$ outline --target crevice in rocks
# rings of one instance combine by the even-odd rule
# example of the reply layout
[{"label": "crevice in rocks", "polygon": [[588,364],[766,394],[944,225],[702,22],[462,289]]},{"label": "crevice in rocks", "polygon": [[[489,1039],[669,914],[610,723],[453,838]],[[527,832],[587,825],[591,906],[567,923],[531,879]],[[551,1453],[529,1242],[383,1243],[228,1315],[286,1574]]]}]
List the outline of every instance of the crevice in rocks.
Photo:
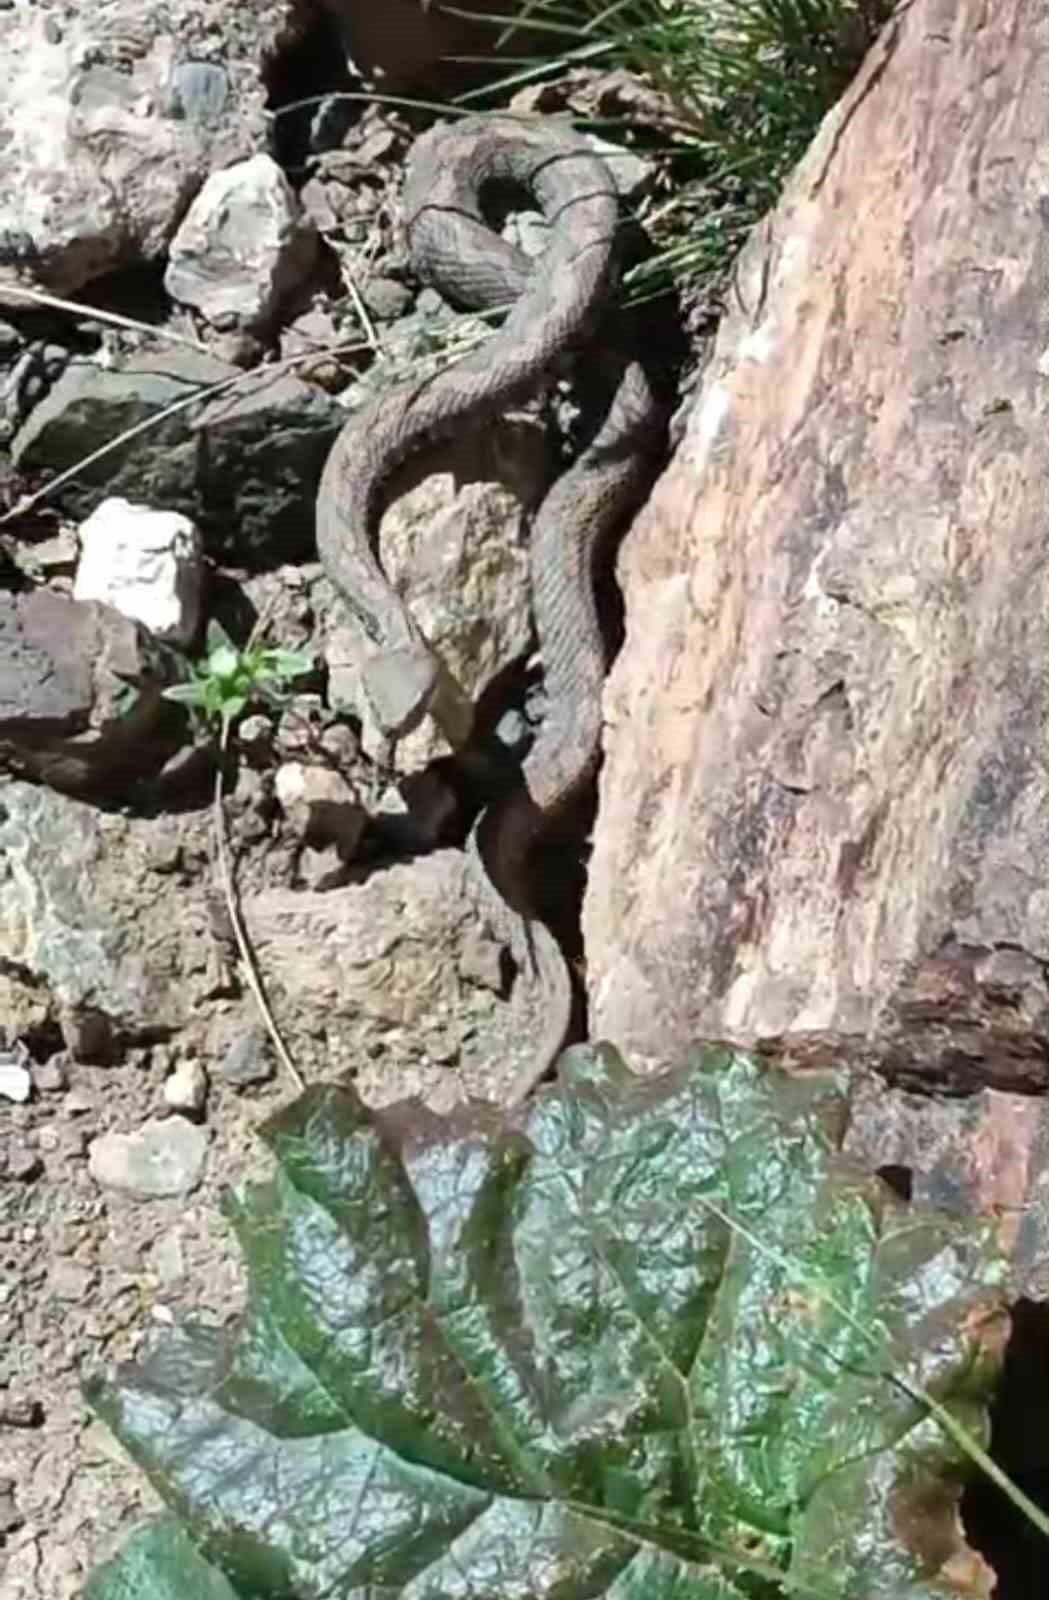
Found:
[{"label": "crevice in rocks", "polygon": [[900,1164],[887,1164],[877,1169],[877,1174],[900,1199],[908,1203],[912,1200],[913,1186],[913,1172],[910,1167]]},{"label": "crevice in rocks", "polygon": [[[996,1463],[1027,1496],[1049,1513],[1049,1303],[1020,1299],[1011,1309],[1013,1324],[997,1398],[991,1412],[990,1454]],[[1049,1542],[989,1479],[981,1475],[969,1485],[962,1499],[962,1517],[969,1541],[977,1548],[998,1576],[994,1600],[1032,1600],[1033,1596],[1049,1593]]]},{"label": "crevice in rocks", "polygon": [[263,78],[267,91],[267,110],[272,113],[272,154],[293,183],[305,179],[310,158],[325,150],[340,148],[346,132],[359,115],[359,104],[346,96],[361,85],[351,77],[344,44],[330,18],[315,5],[302,5],[299,28],[264,65]]},{"label": "crevice in rocks", "polygon": [[[79,291],[75,298],[86,306],[127,317],[151,326],[170,327],[172,304],[164,288],[165,259],[158,258],[154,260],[141,260],[92,280]],[[88,315],[75,329],[85,341],[97,346],[104,325],[91,323]]]}]

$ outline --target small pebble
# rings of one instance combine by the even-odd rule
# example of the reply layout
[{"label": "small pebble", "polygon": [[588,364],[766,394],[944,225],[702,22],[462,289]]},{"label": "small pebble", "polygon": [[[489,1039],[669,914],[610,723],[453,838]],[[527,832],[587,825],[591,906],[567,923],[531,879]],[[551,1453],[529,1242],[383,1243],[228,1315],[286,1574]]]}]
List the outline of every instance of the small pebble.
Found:
[{"label": "small pebble", "polygon": [[195,1060],[185,1060],[178,1065],[164,1083],[163,1094],[166,1104],[175,1110],[195,1114],[201,1112],[205,1104],[208,1090],[208,1078],[203,1066]]},{"label": "small pebble", "polygon": [[16,1103],[25,1103],[30,1097],[32,1082],[30,1075],[25,1066],[8,1058],[0,1058],[0,1096]]},{"label": "small pebble", "polygon": [[216,1069],[226,1081],[236,1086],[244,1086],[267,1081],[274,1076],[274,1067],[266,1037],[261,1029],[250,1027],[229,1047]]},{"label": "small pebble", "polygon": [[189,1194],[197,1185],[202,1175],[208,1143],[205,1131],[179,1117],[164,1120],[152,1119],[133,1134],[107,1133],[95,1139],[89,1148],[89,1168],[92,1178],[101,1187],[142,1199]]}]

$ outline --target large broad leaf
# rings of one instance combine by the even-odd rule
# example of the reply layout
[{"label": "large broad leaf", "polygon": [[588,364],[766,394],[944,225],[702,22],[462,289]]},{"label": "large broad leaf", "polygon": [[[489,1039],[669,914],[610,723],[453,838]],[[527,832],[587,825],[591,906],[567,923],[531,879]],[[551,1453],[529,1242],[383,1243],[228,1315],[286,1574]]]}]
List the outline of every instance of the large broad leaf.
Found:
[{"label": "large broad leaf", "polygon": [[989,1228],[910,1210],[883,1185],[848,1168],[837,1153],[846,1109],[842,1081],[829,1073],[793,1078],[713,1047],[661,1079],[636,1079],[609,1048],[569,1051],[560,1085],[515,1119],[484,1105],[442,1120],[413,1103],[371,1113],[348,1088],[314,1088],[265,1127],[280,1174],[228,1206],[251,1270],[248,1308],[236,1339],[196,1326],[167,1335],[143,1367],[88,1385],[89,1399],[144,1468],[171,1510],[91,1579],[84,1600],[511,1600],[766,1600],[786,1593],[840,1600],[925,1600],[963,1592],[955,1510],[966,1463],[918,1394],[931,1395],[980,1439],[1003,1333],[997,1287],[1004,1275]]}]

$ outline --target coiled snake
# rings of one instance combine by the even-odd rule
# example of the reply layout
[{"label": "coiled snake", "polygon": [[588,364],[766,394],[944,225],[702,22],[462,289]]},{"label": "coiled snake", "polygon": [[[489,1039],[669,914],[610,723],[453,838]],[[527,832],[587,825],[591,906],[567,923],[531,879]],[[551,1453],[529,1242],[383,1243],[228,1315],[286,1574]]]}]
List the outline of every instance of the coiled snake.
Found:
[{"label": "coiled snake", "polygon": [[[611,398],[584,451],[549,491],[534,520],[530,545],[530,589],[549,709],[522,769],[520,786],[485,811],[470,841],[480,911],[539,989],[544,1027],[533,1054],[511,1089],[510,1102],[522,1099],[556,1059],[570,1027],[572,991],[564,956],[550,929],[536,916],[526,871],[532,843],[591,778],[599,753],[605,654],[593,588],[593,562],[605,536],[648,487],[661,441],[662,416],[642,365],[600,328],[599,320],[615,285],[618,199],[608,168],[586,141],[568,129],[539,119],[499,115],[471,118],[424,134],[413,146],[403,195],[409,250],[418,276],[458,303],[476,309],[512,306],[493,336],[435,377],[391,388],[353,417],[337,437],[323,472],[317,503],[317,544],[325,569],[370,643],[362,677],[374,714],[387,738],[397,739],[431,713],[455,747],[469,735],[471,706],[420,632],[407,605],[386,580],[377,555],[378,526],[389,476],[415,450],[463,424],[490,416],[531,393],[563,354],[588,340],[588,364],[599,371]],[[531,261],[491,229],[481,208],[490,184],[529,191],[550,224],[550,243],[536,262]]]}]

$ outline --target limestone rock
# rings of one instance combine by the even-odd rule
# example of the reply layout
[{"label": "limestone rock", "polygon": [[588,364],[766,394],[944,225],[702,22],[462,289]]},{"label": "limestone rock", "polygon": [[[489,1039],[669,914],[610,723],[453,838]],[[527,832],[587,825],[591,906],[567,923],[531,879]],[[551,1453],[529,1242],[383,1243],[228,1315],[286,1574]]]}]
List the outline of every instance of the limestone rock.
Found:
[{"label": "limestone rock", "polygon": [[272,158],[263,153],[212,174],[194,200],[171,243],[164,285],[174,300],[193,306],[213,324],[265,327],[291,292],[301,287],[315,260],[318,244],[316,229],[304,215],[289,182]]},{"label": "limestone rock", "polygon": [[102,0],[89,8],[64,8],[60,19],[50,8],[23,6],[0,8],[0,59],[4,64],[4,92],[0,100],[0,147],[5,151],[0,181],[0,232],[26,239],[25,266],[41,282],[64,294],[119,266],[161,256],[189,200],[211,170],[252,152],[262,138],[265,88],[257,66],[276,40],[283,18],[269,0],[248,0],[233,13],[191,0],[178,0],[157,11],[126,0]]},{"label": "limestone rock", "polygon": [[[515,981],[497,946],[486,963],[478,956],[478,939],[486,933],[475,908],[463,852],[444,849],[407,864],[396,864],[373,872],[366,879],[324,892],[274,889],[244,896],[243,911],[251,940],[283,1024],[296,1042],[296,1063],[307,1078],[352,1069],[359,1089],[375,1103],[417,1090],[439,1107],[470,1093],[496,1100],[528,1057],[537,1032],[530,983]],[[492,971],[502,972],[502,992],[493,992]]]},{"label": "limestone rock", "polygon": [[81,556],[74,583],[74,600],[104,602],[125,616],[145,624],[155,636],[188,647],[199,627],[203,570],[201,540],[196,527],[181,513],[156,510],[114,496],[103,501],[80,527]]},{"label": "limestone rock", "polygon": [[977,0],[916,0],[890,24],[845,98],[830,114],[779,207],[746,249],[711,367],[675,458],[628,538],[620,559],[628,635],[607,689],[607,752],[584,921],[593,1030],[643,1057],[669,1059],[697,1036],[781,1042],[802,1059],[841,1058],[971,1089],[985,1083],[1009,1091],[1049,1086],[1049,769],[1043,755],[1049,715],[1049,570],[1045,548],[1045,397],[1036,378],[1045,232],[1033,220],[1049,185],[1044,119],[1049,17],[1034,0],[987,9]]},{"label": "limestone rock", "polygon": [[142,1200],[188,1195],[201,1180],[209,1137],[203,1129],[178,1116],[164,1119],[152,1119],[131,1134],[107,1133],[94,1140],[88,1151],[89,1172],[99,1186]]}]

